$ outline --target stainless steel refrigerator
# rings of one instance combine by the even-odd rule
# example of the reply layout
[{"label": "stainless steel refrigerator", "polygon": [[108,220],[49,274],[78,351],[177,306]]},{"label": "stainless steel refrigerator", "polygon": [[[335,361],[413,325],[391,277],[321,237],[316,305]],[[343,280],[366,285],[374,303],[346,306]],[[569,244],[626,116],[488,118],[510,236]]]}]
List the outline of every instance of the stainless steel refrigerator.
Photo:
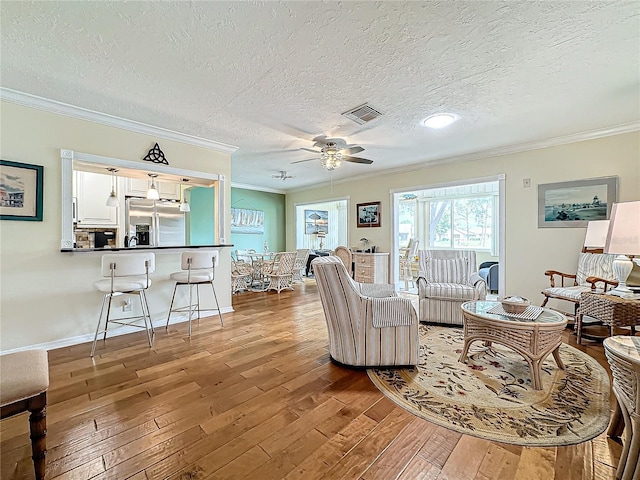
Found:
[{"label": "stainless steel refrigerator", "polygon": [[161,246],[186,246],[185,213],[179,211],[179,202],[157,201],[131,197],[126,200],[127,233],[129,238],[136,237],[136,245]]}]

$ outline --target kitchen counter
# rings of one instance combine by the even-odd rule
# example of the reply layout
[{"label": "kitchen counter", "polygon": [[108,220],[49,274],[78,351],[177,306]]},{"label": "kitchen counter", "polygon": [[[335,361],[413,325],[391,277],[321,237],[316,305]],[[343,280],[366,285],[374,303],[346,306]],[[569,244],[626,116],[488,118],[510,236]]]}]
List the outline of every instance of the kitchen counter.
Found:
[{"label": "kitchen counter", "polygon": [[85,248],[81,248],[61,249],[60,251],[64,253],[76,253],[95,252],[108,253],[122,251],[171,251],[169,250],[178,251],[197,249],[220,248],[233,247],[235,244],[215,244],[211,245],[180,246],[146,246],[124,247]]}]

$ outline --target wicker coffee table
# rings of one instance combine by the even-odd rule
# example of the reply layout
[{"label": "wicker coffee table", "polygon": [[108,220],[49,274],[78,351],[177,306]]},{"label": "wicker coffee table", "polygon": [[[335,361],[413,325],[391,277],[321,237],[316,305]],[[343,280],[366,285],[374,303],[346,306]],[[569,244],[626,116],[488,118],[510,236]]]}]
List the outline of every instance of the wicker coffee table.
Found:
[{"label": "wicker coffee table", "polygon": [[464,318],[464,346],[459,361],[465,362],[470,345],[477,340],[485,341],[488,347],[494,342],[505,346],[521,354],[530,366],[532,385],[535,390],[542,390],[541,373],[541,364],[551,352],[559,368],[564,369],[558,350],[562,342],[562,333],[567,323],[566,317],[558,312],[545,308],[535,320],[520,319],[512,316],[491,313],[487,312],[501,303],[485,301],[464,302],[461,306]]}]

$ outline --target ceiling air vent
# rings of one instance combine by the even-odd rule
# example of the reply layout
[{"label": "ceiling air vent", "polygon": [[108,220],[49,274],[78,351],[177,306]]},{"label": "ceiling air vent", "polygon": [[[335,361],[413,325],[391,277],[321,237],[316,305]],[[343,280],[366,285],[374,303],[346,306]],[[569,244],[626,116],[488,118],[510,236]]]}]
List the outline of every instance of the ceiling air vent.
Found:
[{"label": "ceiling air vent", "polygon": [[366,102],[365,104],[361,105],[342,114],[346,117],[361,125],[369,122],[383,115],[383,113]]}]

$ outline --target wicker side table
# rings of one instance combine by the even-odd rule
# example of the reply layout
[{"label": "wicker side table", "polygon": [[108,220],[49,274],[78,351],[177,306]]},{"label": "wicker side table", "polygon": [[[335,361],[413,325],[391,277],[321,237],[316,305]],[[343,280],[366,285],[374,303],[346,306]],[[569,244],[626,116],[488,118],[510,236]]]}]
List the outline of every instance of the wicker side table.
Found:
[{"label": "wicker side table", "polygon": [[613,380],[612,388],[617,400],[617,407],[612,419],[608,434],[612,436],[618,436],[621,432],[617,423],[621,415],[624,421],[624,430],[623,450],[621,454],[615,479],[630,480],[640,480],[640,467],[638,460],[640,453],[640,337],[614,336],[603,340],[604,350],[611,369]]},{"label": "wicker side table", "polygon": [[581,344],[583,324],[583,316],[593,317],[599,320],[610,328],[610,335],[613,336],[615,328],[630,326],[632,335],[635,335],[635,326],[640,324],[640,300],[636,299],[626,299],[611,295],[588,292],[583,292],[581,296],[580,304],[576,321],[577,344]]}]

